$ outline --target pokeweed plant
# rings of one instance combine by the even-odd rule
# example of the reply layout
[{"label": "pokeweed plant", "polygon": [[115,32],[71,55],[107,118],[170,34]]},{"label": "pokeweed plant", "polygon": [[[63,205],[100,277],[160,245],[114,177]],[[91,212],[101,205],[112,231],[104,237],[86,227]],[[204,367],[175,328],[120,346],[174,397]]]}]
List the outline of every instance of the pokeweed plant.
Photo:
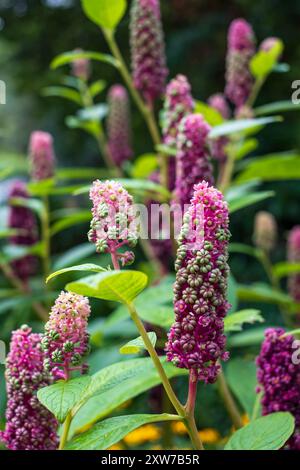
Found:
[{"label": "pokeweed plant", "polygon": [[[126,12],[127,0],[82,0],[83,11],[101,30],[112,54],[75,49],[53,59],[52,68],[71,65],[71,75],[64,78],[63,86],[53,86],[43,90],[44,96],[58,96],[70,100],[80,108],[65,120],[69,127],[83,130],[95,138],[106,168],[56,168],[52,136],[39,130],[32,134],[29,147],[30,183],[18,182],[11,191],[9,227],[2,237],[10,237],[0,259],[1,268],[18,302],[29,301],[30,307],[45,324],[43,335],[34,334],[27,325],[14,332],[6,368],[8,403],[6,427],[0,437],[9,449],[107,449],[121,440],[130,432],[145,424],[158,422],[183,424],[195,449],[202,450],[204,446],[197,428],[197,384],[203,382],[212,387],[215,382],[235,429],[225,446],[225,450],[298,448],[299,444],[299,402],[296,388],[298,369],[293,366],[278,385],[272,380],[291,355],[292,340],[300,330],[268,330],[257,362],[259,388],[247,395],[238,376],[250,363],[241,364],[227,352],[244,339],[243,325],[264,321],[260,311],[251,308],[238,311],[238,302],[270,302],[279,306],[285,326],[295,328],[298,312],[297,283],[300,267],[297,255],[297,227],[291,232],[287,261],[273,265],[271,256],[276,244],[276,220],[266,212],[257,214],[253,239],[255,246],[229,242],[229,218],[232,213],[273,196],[272,192],[259,190],[259,181],[299,179],[299,156],[291,152],[247,158],[258,146],[256,135],[264,126],[282,121],[277,113],[293,108],[288,101],[255,107],[256,98],[270,74],[281,70],[282,40],[273,37],[265,39],[257,49],[252,27],[243,18],[233,21],[229,29],[224,93],[219,92],[204,101],[194,98],[187,77],[179,75],[167,84],[167,68],[159,0],[136,0],[132,2],[130,21],[131,70],[127,65],[115,37],[116,28]],[[146,350],[150,356],[111,364],[88,375],[90,344],[88,321],[92,310],[88,299],[100,299],[119,306],[103,323],[108,328],[130,317],[139,335],[121,347],[120,353],[136,353]],[[136,222],[133,197],[145,203],[151,201],[177,204],[185,210],[178,240],[168,240],[168,257],[173,246],[176,276],[158,277],[167,269],[155,245],[140,239],[140,222]],[[160,384],[173,407],[156,414],[135,414],[107,417],[126,401]],[[228,267],[228,251],[255,257],[266,271],[270,283],[238,286]],[[90,222],[89,243],[57,260],[53,255],[52,238],[64,230],[82,222]],[[144,120],[153,143],[153,152],[129,161],[132,154],[130,136],[129,95]],[[103,80],[92,81],[92,60],[117,68],[127,90],[120,84],[109,89],[107,104],[95,102],[107,86]],[[85,195],[89,191],[93,209],[52,211],[52,196]],[[150,264],[157,268],[152,286],[145,272],[124,268],[134,263],[139,240]],[[52,289],[50,281],[58,276],[77,272],[95,273],[67,284],[62,292]],[[181,376],[189,383],[185,405],[170,379]],[[48,281],[46,288],[40,285],[37,296],[34,275],[40,270],[29,270],[40,257],[42,264],[42,278]],[[73,264],[88,257],[97,251],[99,263]],[[282,277],[289,277],[290,297],[282,288]],[[240,411],[246,410],[252,421],[245,426]],[[163,98],[161,120],[157,119],[156,110]],[[245,380],[253,379],[253,369]],[[282,401],[280,393],[286,393],[287,399]],[[69,186],[66,181],[81,181]],[[58,423],[62,426],[58,439]],[[30,412],[30,420],[23,419]]]}]

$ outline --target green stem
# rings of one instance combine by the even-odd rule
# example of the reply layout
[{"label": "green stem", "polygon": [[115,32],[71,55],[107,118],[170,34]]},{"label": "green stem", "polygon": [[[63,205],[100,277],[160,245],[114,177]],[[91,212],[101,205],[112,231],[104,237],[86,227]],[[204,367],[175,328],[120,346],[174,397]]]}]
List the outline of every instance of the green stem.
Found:
[{"label": "green stem", "polygon": [[[128,88],[137,107],[140,111],[146,123],[153,142],[155,146],[159,145],[161,142],[160,132],[155,119],[153,111],[143,100],[141,96],[134,86],[130,73],[127,67],[117,43],[112,32],[108,30],[103,29],[103,33],[110,49],[113,55],[118,61],[118,67],[124,81]],[[159,161],[161,173],[161,181],[164,186],[167,187],[168,181],[168,168],[167,161],[162,154],[159,154]]]},{"label": "green stem", "polygon": [[67,441],[71,423],[72,421],[72,416],[71,412],[69,412],[64,423],[62,435],[60,440],[59,449],[57,450],[63,450],[65,446]]},{"label": "green stem", "polygon": [[224,165],[219,185],[219,190],[223,193],[226,191],[229,186],[230,185],[234,169],[235,157],[234,153],[231,149],[228,153],[226,162]]},{"label": "green stem", "polygon": [[186,413],[185,422],[193,445],[196,450],[204,450],[202,442],[199,435],[195,421],[195,405],[197,393],[197,386],[198,380],[196,375],[192,369],[189,375],[189,389],[187,402],[185,408]]},{"label": "green stem", "polygon": [[224,404],[235,428],[239,429],[243,427],[243,422],[242,422],[240,414],[227,384],[222,368],[218,377],[217,383],[220,394],[224,402]]},{"label": "green stem", "polygon": [[262,86],[263,86],[265,79],[259,78],[261,79],[257,79],[254,84],[250,95],[246,103],[246,105],[252,108],[260,91]]},{"label": "green stem", "polygon": [[42,226],[42,241],[44,245],[43,264],[43,268],[45,280],[49,275],[51,270],[50,265],[50,231],[49,208],[49,200],[47,196],[44,196],[43,201],[44,201],[45,211],[44,215],[41,222]]}]

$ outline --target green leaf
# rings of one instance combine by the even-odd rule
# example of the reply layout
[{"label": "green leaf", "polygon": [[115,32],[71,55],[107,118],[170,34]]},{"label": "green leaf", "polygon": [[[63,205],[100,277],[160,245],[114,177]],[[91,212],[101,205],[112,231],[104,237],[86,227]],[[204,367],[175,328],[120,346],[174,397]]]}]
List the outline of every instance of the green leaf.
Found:
[{"label": "green leaf", "polygon": [[89,19],[105,30],[114,31],[120,21],[125,13],[127,6],[126,0],[82,0],[82,5],[84,12]]},{"label": "green leaf", "polygon": [[158,152],[166,155],[175,157],[177,154],[177,150],[175,147],[171,147],[167,145],[163,144],[158,144],[160,145],[156,145],[155,148]]},{"label": "green leaf", "polygon": [[90,95],[94,98],[99,94],[106,88],[107,84],[104,80],[98,80],[96,81],[90,85],[89,90]]},{"label": "green leaf", "polygon": [[139,415],[132,415],[109,418],[95,425],[88,431],[72,439],[66,446],[66,450],[105,450],[120,440],[130,432],[143,425],[148,423],[168,421],[175,421],[180,419],[177,415],[163,414],[158,415],[152,414],[143,414]]},{"label": "green leaf", "polygon": [[221,124],[224,122],[224,118],[222,116],[216,109],[201,101],[197,100],[196,100],[194,113],[201,113],[206,122],[212,126],[216,126]]},{"label": "green leaf", "polygon": [[224,328],[225,332],[237,331],[241,331],[242,327],[245,323],[252,324],[256,322],[260,322],[260,323],[264,322],[264,318],[262,316],[260,311],[255,309],[245,309],[234,313],[227,316],[224,321]]},{"label": "green leaf", "polygon": [[235,158],[236,160],[240,160],[253,151],[258,147],[258,140],[254,138],[250,138],[243,141],[236,147],[235,154]]},{"label": "green leaf", "polygon": [[83,210],[75,213],[56,222],[51,226],[51,228],[50,232],[52,236],[64,230],[74,226],[78,224],[90,222],[92,215],[91,217],[91,212],[88,210]]},{"label": "green leaf", "polygon": [[56,258],[53,267],[56,271],[73,265],[75,263],[90,256],[95,253],[95,246],[91,243],[87,242],[76,246],[70,249],[66,252]]},{"label": "green leaf", "polygon": [[260,192],[256,192],[244,195],[243,197],[238,197],[229,201],[228,200],[229,206],[229,210],[231,214],[239,210],[264,200],[271,197],[274,197],[275,193],[274,191],[264,191]]},{"label": "green leaf", "polygon": [[282,53],[283,49],[283,43],[279,38],[271,49],[267,51],[263,50],[259,50],[252,58],[250,62],[250,70],[254,77],[260,80],[264,78],[271,73],[274,67],[278,61]]},{"label": "green leaf", "polygon": [[110,55],[92,51],[69,51],[71,52],[66,52],[59,55],[55,57],[51,63],[51,69],[55,69],[61,66],[72,63],[75,59],[87,59],[94,60],[106,63],[118,68],[118,61]]},{"label": "green leaf", "polygon": [[244,254],[255,257],[255,258],[259,258],[260,254],[259,250],[249,245],[247,245],[240,243],[231,243],[229,246],[229,252],[232,253],[237,253]]},{"label": "green leaf", "polygon": [[63,423],[65,420],[68,414],[80,400],[85,391],[88,387],[91,381],[91,377],[87,376],[83,376],[67,381],[59,381],[54,384],[39,390],[37,395],[40,402],[55,415],[59,422]]},{"label": "green leaf", "polygon": [[278,412],[257,419],[234,433],[225,446],[225,450],[277,450],[283,447],[286,442],[293,433],[295,424],[294,418],[290,413],[284,412]]},{"label": "green leaf", "polygon": [[229,314],[235,312],[238,306],[237,289],[237,284],[232,274],[229,275],[228,286],[228,291],[227,295],[228,301],[231,306],[229,313]]},{"label": "green leaf", "polygon": [[59,270],[51,274],[47,277],[46,282],[47,283],[52,279],[58,276],[67,272],[78,271],[100,272],[106,271],[103,267],[93,264],[87,263],[89,264],[84,264],[75,266],[67,267]]},{"label": "green leaf", "polygon": [[82,105],[82,100],[79,92],[78,91],[67,87],[59,86],[51,86],[44,88],[42,91],[42,96],[49,97],[58,97],[63,98],[76,103],[77,104]]},{"label": "green leaf", "polygon": [[248,162],[246,168],[240,173],[236,179],[237,182],[241,182],[250,181],[254,179],[259,179],[263,181],[268,181],[291,180],[300,179],[300,155],[291,154],[289,153],[284,154],[274,154],[258,157],[253,159]]},{"label": "green leaf", "polygon": [[230,348],[237,347],[241,347],[256,346],[261,345],[261,344],[264,339],[265,327],[258,327],[256,328],[252,328],[248,330],[238,333],[229,336],[228,341],[228,345]]},{"label": "green leaf", "polygon": [[296,104],[291,101],[293,100],[284,100],[286,101],[271,102],[273,103],[266,104],[256,108],[254,110],[256,116],[261,116],[279,113],[287,111],[299,111],[300,109],[300,104]]},{"label": "green leaf", "polygon": [[74,168],[70,167],[71,168],[63,168],[57,169],[56,173],[56,177],[60,180],[70,179],[71,180],[82,180],[86,179],[93,180],[96,178],[108,178],[111,176],[109,171],[106,169],[100,168],[78,167]]},{"label": "green leaf", "polygon": [[55,185],[55,180],[52,178],[48,179],[47,179],[39,181],[29,182],[27,186],[31,194],[35,196],[46,196],[50,194],[51,194]]},{"label": "green leaf", "polygon": [[[143,340],[141,336],[139,336],[139,337],[135,339],[128,342],[123,346],[119,350],[121,354],[138,354],[141,350],[145,350],[146,348]],[[157,337],[155,333],[156,332],[149,332],[147,334],[154,348],[156,343]]]},{"label": "green leaf", "polygon": [[245,119],[229,121],[215,127],[211,130],[208,137],[214,139],[222,136],[234,134],[243,132],[252,129],[259,128],[264,125],[276,122],[281,122],[282,118],[279,116],[275,116],[271,117],[252,119]]},{"label": "green leaf", "polygon": [[287,295],[273,288],[267,284],[261,283],[255,283],[249,286],[243,285],[238,285],[237,293],[240,300],[242,301],[259,302],[275,304],[288,304],[291,302],[291,298]]},{"label": "green leaf", "polygon": [[226,378],[229,386],[239,401],[247,415],[251,418],[257,397],[256,390],[257,383],[256,372],[256,367],[255,362],[240,358],[234,358],[229,361],[225,371]]},{"label": "green leaf", "polygon": [[276,264],[273,267],[273,273],[277,278],[281,278],[295,274],[296,274],[300,273],[300,263],[281,262]]},{"label": "green leaf", "polygon": [[87,108],[81,109],[77,112],[77,115],[80,120],[87,121],[92,121],[94,120],[98,122],[104,119],[108,112],[108,107],[105,103],[101,103]]},{"label": "green leaf", "polygon": [[153,172],[157,169],[158,165],[157,156],[156,154],[144,154],[140,156],[135,160],[135,161],[131,172],[132,176],[137,179],[146,178]]},{"label": "green leaf", "polygon": [[67,284],[66,289],[79,294],[106,300],[114,301],[126,304],[132,302],[147,285],[148,279],[144,273],[137,271],[125,270],[127,271],[109,271],[85,278],[78,281]]}]

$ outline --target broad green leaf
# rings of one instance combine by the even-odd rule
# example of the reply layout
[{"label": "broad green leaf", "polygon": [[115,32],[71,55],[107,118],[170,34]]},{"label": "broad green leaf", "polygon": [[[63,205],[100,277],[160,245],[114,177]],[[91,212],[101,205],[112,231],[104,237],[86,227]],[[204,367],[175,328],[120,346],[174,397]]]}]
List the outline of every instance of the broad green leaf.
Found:
[{"label": "broad green leaf", "polygon": [[87,59],[94,60],[106,63],[116,67],[117,67],[119,62],[110,55],[92,51],[69,51],[71,52],[66,52],[59,55],[55,57],[51,63],[51,69],[55,69],[61,66],[72,63],[74,60],[83,58]]},{"label": "broad green leaf", "polygon": [[282,53],[283,49],[283,44],[279,38],[271,49],[267,51],[263,50],[259,50],[252,58],[250,62],[250,70],[254,77],[260,80],[265,78],[269,74],[271,73],[278,60]]},{"label": "broad green leaf", "polygon": [[84,295],[101,299],[119,302],[122,303],[131,303],[147,285],[148,279],[144,273],[137,271],[125,270],[127,271],[109,271],[85,278],[78,281],[67,284],[66,289],[73,292]]},{"label": "broad green leaf", "polygon": [[175,421],[180,419],[177,415],[163,414],[158,415],[144,414],[142,415],[132,415],[109,418],[95,425],[88,431],[72,439],[66,446],[66,450],[105,450],[120,440],[130,432],[143,425],[148,423],[168,421]]},{"label": "broad green leaf", "polygon": [[67,267],[59,270],[51,274],[47,277],[46,282],[47,283],[52,279],[58,276],[68,272],[78,271],[82,271],[97,272],[97,273],[101,272],[106,271],[104,268],[95,264],[87,263],[89,264],[84,264],[75,266]]},{"label": "broad green leaf", "polygon": [[255,258],[259,258],[260,254],[259,250],[249,245],[247,245],[240,243],[230,243],[229,248],[229,252],[232,253],[237,253],[244,254],[255,257]]},{"label": "broad green leaf", "polygon": [[232,274],[230,274],[229,277],[228,282],[228,286],[227,297],[228,301],[231,306],[229,313],[229,314],[235,312],[238,306],[237,289],[237,284]]},{"label": "broad green leaf", "polygon": [[81,180],[88,179],[92,181],[96,178],[110,178],[111,174],[108,169],[101,168],[79,167],[74,168],[70,167],[71,168],[63,168],[57,169],[56,174],[57,179],[60,180],[70,179],[71,180]]},{"label": "broad green leaf", "polygon": [[257,419],[234,433],[225,446],[225,450],[277,450],[281,449],[292,434],[294,430],[295,422],[294,418],[290,413],[284,412],[278,412]]},{"label": "broad green leaf", "polygon": [[255,362],[240,358],[233,358],[228,363],[225,370],[226,378],[229,386],[239,401],[249,418],[252,416],[253,411],[255,404],[257,395],[256,392],[257,381],[256,374],[256,367]]},{"label": "broad green leaf", "polygon": [[125,13],[127,6],[126,0],[82,0],[82,6],[85,13],[88,18],[99,26],[105,30],[113,31],[115,29]]},{"label": "broad green leaf", "polygon": [[155,149],[159,152],[166,155],[175,157],[177,154],[177,150],[175,147],[171,147],[167,145],[163,144],[160,144],[155,146]]},{"label": "broad green leaf", "polygon": [[244,195],[243,197],[238,197],[229,201],[229,209],[230,213],[233,213],[239,210],[254,204],[262,201],[275,195],[275,191],[264,191],[260,192],[256,192]]},{"label": "broad green leaf", "polygon": [[44,180],[31,182],[30,181],[27,185],[28,189],[33,196],[46,196],[50,194],[55,186],[55,180],[52,178]]},{"label": "broad green leaf", "polygon": [[95,253],[95,246],[91,243],[87,242],[76,246],[70,249],[58,257],[56,259],[53,266],[54,270],[59,270],[73,265],[75,263],[90,256]]},{"label": "broad green leaf", "polygon": [[238,285],[237,291],[239,299],[242,301],[259,302],[275,304],[288,304],[292,301],[290,297],[286,294],[276,290],[267,284],[259,283],[255,283],[249,286],[243,285]]},{"label": "broad green leaf", "polygon": [[224,122],[224,118],[222,116],[216,109],[201,101],[197,100],[195,104],[195,108],[194,112],[202,114],[206,122],[212,126],[216,126],[221,124]]},{"label": "broad green leaf", "polygon": [[237,176],[236,181],[241,182],[249,181],[253,179],[259,179],[263,181],[268,181],[289,180],[300,179],[300,155],[294,155],[289,153],[285,154],[274,154],[258,157],[250,160],[244,170]]},{"label": "broad green leaf", "polygon": [[[82,432],[85,427],[101,419],[109,414],[120,405],[146,391],[160,384],[161,380],[150,358],[139,358],[124,361],[110,365],[99,371],[92,376],[92,381],[89,389],[78,406],[76,412],[72,425],[72,432]],[[167,362],[165,357],[160,357],[161,362],[169,379],[176,376],[187,375],[188,371],[184,369],[180,369]]]},{"label": "broad green leaf", "polygon": [[258,147],[258,140],[254,138],[249,138],[242,142],[240,145],[236,146],[235,154],[235,158],[236,160],[240,160],[253,151]]},{"label": "broad green leaf", "polygon": [[255,309],[245,309],[234,313],[227,316],[224,321],[224,328],[225,332],[237,331],[241,331],[244,324],[252,324],[256,322],[260,322],[260,323],[264,322],[264,318],[262,316],[260,311]]},{"label": "broad green leaf", "polygon": [[228,345],[230,348],[237,347],[241,347],[256,346],[261,344],[264,339],[265,327],[259,327],[255,328],[252,328],[248,330],[237,333],[229,336],[228,341]]},{"label": "broad green leaf", "polygon": [[299,274],[300,272],[300,263],[281,262],[276,264],[273,267],[273,271],[274,275],[278,278],[280,278],[288,276],[295,274]]},{"label": "broad green leaf", "polygon": [[156,154],[144,154],[140,156],[135,160],[135,161],[131,172],[132,176],[137,179],[146,178],[153,172],[157,169],[158,163]]},{"label": "broad green leaf", "polygon": [[252,129],[259,128],[264,125],[276,122],[281,122],[282,118],[279,116],[274,116],[272,117],[261,118],[253,119],[244,119],[238,120],[228,121],[215,127],[211,130],[208,137],[214,139],[222,136],[234,134],[243,132]]},{"label": "broad green leaf", "polygon": [[90,222],[92,215],[91,217],[91,212],[88,210],[77,211],[76,213],[55,222],[51,227],[51,228],[50,232],[52,236],[64,230],[79,224]]},{"label": "broad green leaf", "polygon": [[92,97],[93,98],[94,98],[99,94],[106,88],[107,84],[104,80],[98,80],[94,82],[89,86],[89,92]]},{"label": "broad green leaf", "polygon": [[40,402],[55,415],[59,422],[63,423],[65,420],[68,414],[80,400],[85,391],[88,387],[92,378],[87,375],[67,381],[59,381],[54,384],[39,390],[37,395]]},{"label": "broad green leaf", "polygon": [[300,109],[300,104],[296,104],[291,101],[293,100],[288,100],[284,101],[280,101],[267,104],[261,106],[254,109],[255,115],[257,116],[261,116],[279,113],[287,111],[299,111]]},{"label": "broad green leaf", "polygon": [[94,120],[98,122],[104,119],[108,112],[108,106],[105,104],[101,103],[87,108],[81,109],[77,112],[77,115],[80,120],[87,121],[92,121]]},{"label": "broad green leaf", "polygon": [[[120,353],[125,355],[130,354],[137,354],[142,351],[146,349],[144,342],[141,336],[139,336],[139,337],[135,339],[130,341],[120,348]],[[147,334],[154,348],[156,343],[157,337],[155,333],[155,332],[149,332]]]},{"label": "broad green leaf", "polygon": [[65,120],[65,125],[71,129],[81,129],[90,134],[93,136],[98,136],[100,132],[100,122],[92,121],[85,121],[81,119],[76,115],[77,116],[67,116]]},{"label": "broad green leaf", "polygon": [[76,103],[77,104],[81,106],[82,104],[82,100],[79,92],[78,91],[67,87],[59,86],[51,86],[44,88],[42,91],[42,96],[49,97],[56,97],[63,98]]}]

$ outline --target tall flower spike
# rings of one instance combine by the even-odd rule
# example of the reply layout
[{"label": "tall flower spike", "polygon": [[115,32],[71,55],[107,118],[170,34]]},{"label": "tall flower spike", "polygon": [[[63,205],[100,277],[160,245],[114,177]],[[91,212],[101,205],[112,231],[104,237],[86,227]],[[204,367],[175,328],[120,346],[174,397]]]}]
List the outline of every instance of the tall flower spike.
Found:
[{"label": "tall flower spike", "polygon": [[279,38],[275,37],[269,37],[265,39],[264,39],[260,45],[259,48],[261,50],[267,52],[272,49],[275,45],[281,43],[281,41]]},{"label": "tall flower spike", "polygon": [[128,94],[125,88],[121,85],[115,85],[110,88],[108,96],[108,109],[109,111],[107,123],[108,143],[110,154],[114,162],[118,166],[122,166],[122,164],[132,157],[133,153],[131,145],[131,129],[130,114]]},{"label": "tall flower spike", "polygon": [[180,236],[178,240],[179,246],[175,265],[176,275],[176,281],[174,285],[174,299],[175,321],[169,333],[166,348],[168,360],[173,362],[178,367],[194,370],[199,379],[211,384],[216,380],[219,370],[218,360],[228,360],[228,353],[224,351],[226,339],[224,333],[224,318],[229,308],[226,298],[228,274],[229,270],[227,262],[228,254],[228,242],[230,235],[228,228],[228,208],[223,196],[217,189],[209,186],[207,182],[202,182],[194,186],[194,194],[189,208],[185,215]]},{"label": "tall flower spike", "polygon": [[236,19],[230,24],[228,35],[228,50],[226,62],[226,82],[225,94],[234,105],[239,108],[246,103],[252,89],[253,83],[253,79],[249,69],[249,63],[255,51],[255,37],[251,25],[243,19]]},{"label": "tall flower spike", "polygon": [[281,328],[270,328],[265,331],[265,339],[262,345],[260,353],[257,359],[258,370],[257,375],[259,386],[256,392],[262,392],[262,411],[264,416],[279,411],[286,411],[291,413],[295,418],[296,426],[294,434],[287,443],[286,448],[294,450],[300,450],[300,371],[299,364],[293,364],[292,357],[295,352],[293,345],[295,338],[291,335],[284,336],[285,330]]},{"label": "tall flower spike", "polygon": [[[211,96],[210,96],[208,100],[208,104],[217,111],[219,112],[222,117],[227,121],[230,117],[230,110],[227,102],[225,96],[221,93],[217,93]],[[213,158],[217,160],[221,163],[225,162],[227,158],[226,151],[226,146],[229,142],[229,138],[223,136],[216,139],[212,139],[211,144],[211,153]]]},{"label": "tall flower spike", "polygon": [[97,253],[108,253],[120,259],[123,265],[130,265],[134,260],[134,254],[130,251],[123,253],[118,253],[119,249],[124,246],[134,247],[138,239],[138,234],[135,222],[133,203],[133,198],[122,186],[119,182],[111,181],[107,181],[103,182],[95,180],[90,191],[90,198],[93,204],[92,211],[93,217],[91,223],[91,228],[88,234],[89,241],[96,244]]},{"label": "tall flower spike", "polygon": [[133,78],[135,87],[142,93],[146,101],[150,104],[157,98],[164,93],[165,89],[166,79],[168,72],[166,65],[165,48],[160,13],[160,5],[159,0],[133,0],[131,11],[130,32],[131,57]]},{"label": "tall flower spike", "polygon": [[[289,232],[288,243],[288,261],[292,263],[300,263],[300,226],[296,226]],[[288,286],[289,292],[291,296],[295,302],[300,303],[300,274],[294,274],[289,277],[288,282]]]},{"label": "tall flower spike", "polygon": [[[85,81],[89,79],[91,72],[91,67],[90,60],[85,58],[78,58],[73,61],[71,65],[72,67],[72,75]],[[79,48],[74,50],[75,53],[79,53],[83,52],[83,50]]]},{"label": "tall flower spike", "polygon": [[[38,240],[38,231],[36,218],[31,210],[23,206],[17,206],[11,203],[10,202],[15,198],[27,199],[29,196],[25,184],[21,181],[15,181],[12,185],[9,196],[9,208],[8,227],[17,231],[17,233],[10,237],[10,242],[12,245],[25,246],[29,247],[35,244]],[[27,255],[13,261],[11,265],[15,275],[24,282],[26,283],[29,277],[36,273],[37,267],[37,258],[31,255]]]},{"label": "tall flower spike", "polygon": [[46,358],[44,362],[45,369],[50,371],[55,379],[62,379],[66,380],[70,377],[70,373],[75,370],[79,370],[82,374],[87,371],[87,365],[81,362],[89,351],[89,335],[87,332],[88,319],[90,315],[90,306],[87,298],[73,293],[62,291],[51,310],[49,320],[45,326],[45,333],[42,342],[42,347],[45,353]]},{"label": "tall flower spike", "polygon": [[277,239],[277,223],[275,217],[270,213],[265,211],[261,211],[256,214],[255,218],[254,227],[254,242],[257,247],[267,252],[272,251],[275,247]]},{"label": "tall flower spike", "polygon": [[53,415],[45,408],[41,404],[38,400],[36,394],[37,390],[50,384],[51,382],[49,374],[43,369],[43,361],[44,357],[41,347],[41,335],[32,333],[30,328],[25,325],[20,329],[12,333],[12,338],[9,353],[6,362],[6,370],[7,392],[8,398],[6,416],[6,426],[4,431],[0,433],[0,438],[9,450],[56,450],[58,443],[57,430],[58,424]]},{"label": "tall flower spike", "polygon": [[184,117],[180,124],[177,139],[176,174],[175,195],[175,199],[183,209],[185,204],[189,204],[193,194],[193,189],[194,185],[204,180],[213,185],[213,170],[210,162],[208,150],[208,135],[211,127],[206,123],[201,114],[195,114]]},{"label": "tall flower spike", "polygon": [[55,156],[53,146],[53,138],[49,133],[41,131],[33,131],[30,137],[29,152],[30,163],[31,169],[31,177],[33,181],[39,181],[51,178],[54,176],[55,170]]},{"label": "tall flower spike", "polygon": [[[191,87],[187,79],[184,75],[177,75],[167,86],[164,104],[163,117],[163,141],[165,145],[172,147],[176,147],[176,140],[178,133],[179,124],[184,117],[193,112],[194,108],[194,102],[191,93]],[[173,191],[175,184],[175,159],[170,157],[169,160],[169,187],[170,191]]]}]

